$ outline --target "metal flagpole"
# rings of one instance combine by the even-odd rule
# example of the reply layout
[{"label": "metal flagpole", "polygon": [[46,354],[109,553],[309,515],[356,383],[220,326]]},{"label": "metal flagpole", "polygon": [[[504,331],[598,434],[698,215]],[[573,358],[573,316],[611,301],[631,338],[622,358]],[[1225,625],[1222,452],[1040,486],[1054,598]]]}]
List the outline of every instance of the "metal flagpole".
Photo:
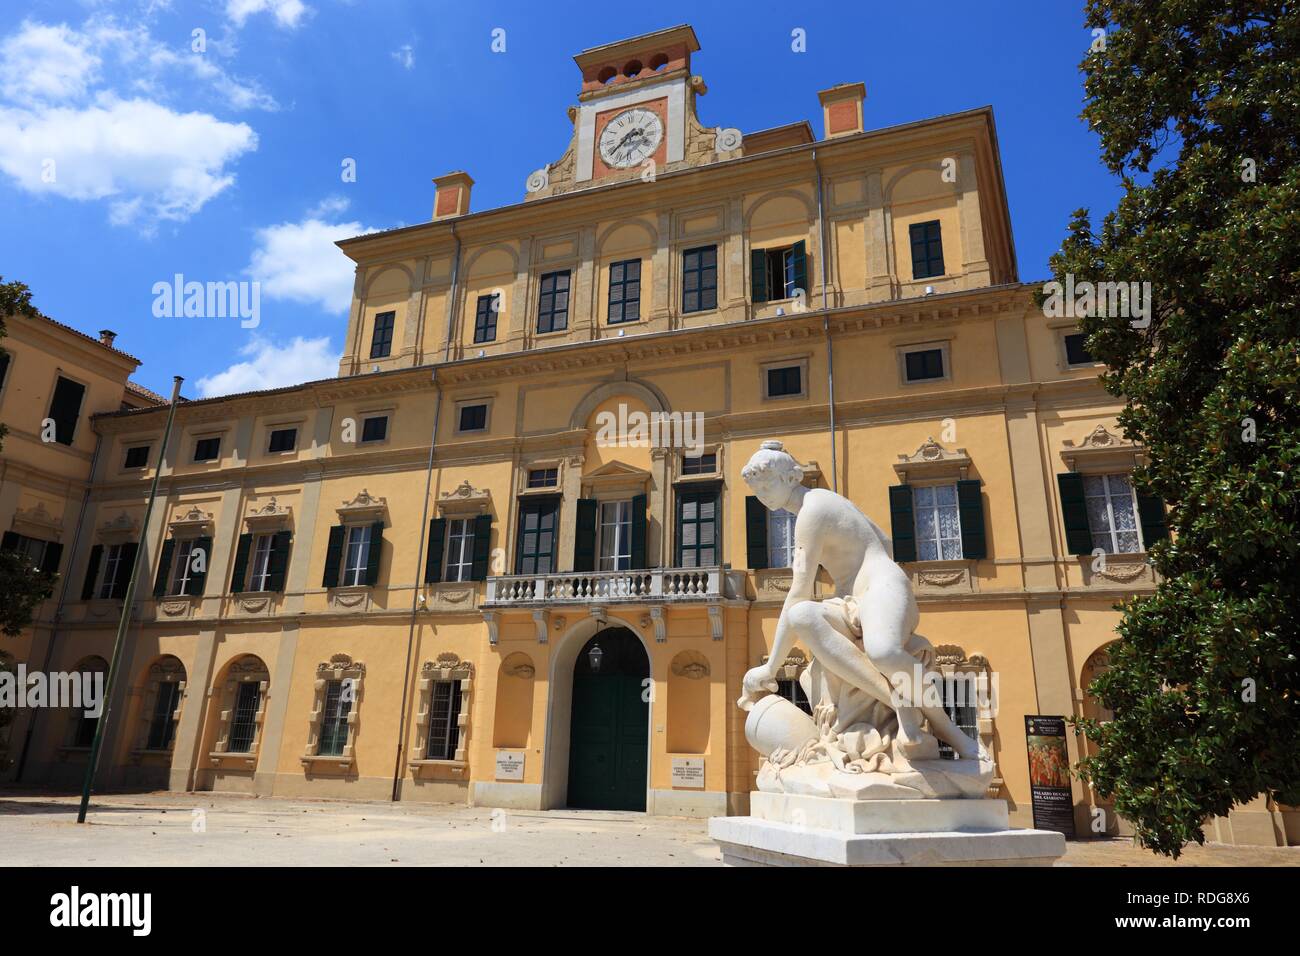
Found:
[{"label": "metal flagpole", "polygon": [[[97,723],[83,784],[77,822],[85,823],[96,766],[110,711],[114,685],[118,672],[126,633],[133,608],[138,569],[144,548],[138,545],[130,574],[101,706],[101,713]],[[159,450],[159,457],[141,527],[140,544],[143,545],[149,527],[150,517],[155,501],[183,378],[175,375],[169,411]]]}]

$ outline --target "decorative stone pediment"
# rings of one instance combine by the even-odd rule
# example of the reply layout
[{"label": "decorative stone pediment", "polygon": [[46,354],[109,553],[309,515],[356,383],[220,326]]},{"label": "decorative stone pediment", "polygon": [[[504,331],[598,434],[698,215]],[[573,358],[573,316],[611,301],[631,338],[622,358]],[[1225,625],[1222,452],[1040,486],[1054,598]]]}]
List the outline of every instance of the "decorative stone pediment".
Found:
[{"label": "decorative stone pediment", "polygon": [[43,501],[38,501],[28,509],[20,509],[15,512],[13,518],[13,530],[26,536],[43,540],[58,540],[62,531],[62,520],[48,512]]},{"label": "decorative stone pediment", "polygon": [[473,666],[472,662],[462,660],[455,652],[443,652],[434,660],[424,662],[421,671],[421,678],[426,679],[437,679],[448,680],[452,679],[467,680],[473,677]]},{"label": "decorative stone pediment", "polygon": [[439,513],[459,515],[489,513],[492,503],[490,490],[475,488],[467,478],[459,486],[442,494],[437,503]]},{"label": "decorative stone pediment", "polygon": [[365,674],[366,667],[363,662],[354,661],[351,656],[345,653],[339,653],[331,656],[328,661],[319,663],[317,669],[318,676],[324,678],[341,679],[345,677],[359,677]]},{"label": "decorative stone pediment", "polygon": [[283,529],[290,523],[292,516],[292,506],[279,506],[276,498],[272,497],[263,505],[251,509],[245,517],[245,523],[251,531],[257,531],[270,532]]},{"label": "decorative stone pediment", "polygon": [[[802,648],[793,648],[782,663],[778,667],[778,679],[797,679],[802,671],[808,666],[810,659],[807,653]],[[764,654],[759,663],[765,663],[769,660],[770,655]]]},{"label": "decorative stone pediment", "polygon": [[972,461],[964,448],[959,448],[954,451],[945,448],[930,437],[918,447],[916,451],[910,455],[900,454],[897,461],[893,466],[903,483],[920,479],[953,478],[966,479]]},{"label": "decorative stone pediment", "polygon": [[173,536],[197,535],[211,529],[213,518],[212,512],[204,512],[197,505],[193,505],[188,509],[182,512],[177,512],[169,523]]},{"label": "decorative stone pediment", "polygon": [[585,493],[593,492],[642,491],[649,487],[652,475],[649,471],[616,460],[607,463],[589,473],[582,476],[582,482]]},{"label": "decorative stone pediment", "polygon": [[353,499],[344,501],[336,510],[342,520],[355,522],[374,521],[384,518],[387,508],[387,500],[383,497],[374,497],[364,487]]},{"label": "decorative stone pediment", "polygon": [[101,525],[98,531],[98,535],[101,541],[106,544],[121,543],[135,538],[139,529],[139,523],[137,519],[123,511],[116,517]]},{"label": "decorative stone pediment", "polygon": [[1145,449],[1141,445],[1112,432],[1103,424],[1099,424],[1076,444],[1072,439],[1062,441],[1061,457],[1070,471],[1093,470],[1102,470],[1114,467],[1127,470],[1142,462]]}]

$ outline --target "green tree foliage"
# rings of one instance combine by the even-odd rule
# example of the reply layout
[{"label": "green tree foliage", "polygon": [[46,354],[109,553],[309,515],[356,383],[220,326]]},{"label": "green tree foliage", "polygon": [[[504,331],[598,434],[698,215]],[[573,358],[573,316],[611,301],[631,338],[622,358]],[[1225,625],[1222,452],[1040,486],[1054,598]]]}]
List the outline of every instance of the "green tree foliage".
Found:
[{"label": "green tree foliage", "polygon": [[[30,624],[35,607],[52,595],[56,576],[38,571],[24,556],[11,552],[0,552],[0,634],[15,636]],[[18,281],[5,282],[0,276],[0,340],[7,336],[6,319],[16,317],[35,317],[41,314],[31,303],[31,293],[26,285]],[[0,421],[0,450],[8,430]],[[0,354],[7,352],[0,346]]]},{"label": "green tree foliage", "polygon": [[1099,750],[1081,764],[1082,775],[1132,823],[1143,846],[1176,857],[1188,841],[1204,842],[1203,822],[1261,794],[1300,805],[1300,709],[1297,659],[1300,606],[1300,197],[1300,5],[1282,0],[1088,0],[1085,24],[1107,34],[1082,61],[1086,95],[1083,115],[1100,138],[1103,161],[1125,189],[1117,207],[1095,230],[1087,210],[1076,211],[1066,240],[1051,262],[1056,280],[1151,282],[1154,305],[1149,326],[1137,329],[1125,315],[1083,318],[1090,352],[1107,366],[1102,382],[1127,402],[1119,420],[1126,434],[1146,446],[1149,460],[1136,480],[1168,502],[1174,538],[1151,548],[1160,582],[1153,595],[1126,602],[1110,668],[1091,688],[1115,717],[1107,723],[1080,722]]}]

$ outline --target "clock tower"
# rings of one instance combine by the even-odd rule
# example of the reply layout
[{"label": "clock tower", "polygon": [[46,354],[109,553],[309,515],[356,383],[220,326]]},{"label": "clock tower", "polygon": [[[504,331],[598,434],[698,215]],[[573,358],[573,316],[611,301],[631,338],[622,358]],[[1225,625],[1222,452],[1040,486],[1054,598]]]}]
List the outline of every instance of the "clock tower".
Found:
[{"label": "clock tower", "polygon": [[533,199],[625,179],[647,178],[647,171],[660,172],[742,155],[739,131],[702,128],[696,114],[696,97],[707,92],[702,79],[690,73],[690,57],[700,48],[692,27],[683,25],[588,49],[574,57],[582,76],[577,105],[568,110],[575,129],[567,152],[556,162],[537,170],[528,177],[526,198]]}]

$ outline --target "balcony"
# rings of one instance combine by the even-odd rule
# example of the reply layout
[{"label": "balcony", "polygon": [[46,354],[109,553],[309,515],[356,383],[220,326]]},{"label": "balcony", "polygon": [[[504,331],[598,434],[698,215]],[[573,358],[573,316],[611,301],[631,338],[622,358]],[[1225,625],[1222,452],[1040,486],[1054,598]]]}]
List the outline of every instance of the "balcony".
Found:
[{"label": "balcony", "polygon": [[688,602],[716,602],[742,595],[744,571],[733,571],[724,566],[697,568],[668,568],[605,572],[570,572],[534,575],[516,575],[488,577],[484,608],[539,607],[547,606],[632,603],[653,604]]}]

